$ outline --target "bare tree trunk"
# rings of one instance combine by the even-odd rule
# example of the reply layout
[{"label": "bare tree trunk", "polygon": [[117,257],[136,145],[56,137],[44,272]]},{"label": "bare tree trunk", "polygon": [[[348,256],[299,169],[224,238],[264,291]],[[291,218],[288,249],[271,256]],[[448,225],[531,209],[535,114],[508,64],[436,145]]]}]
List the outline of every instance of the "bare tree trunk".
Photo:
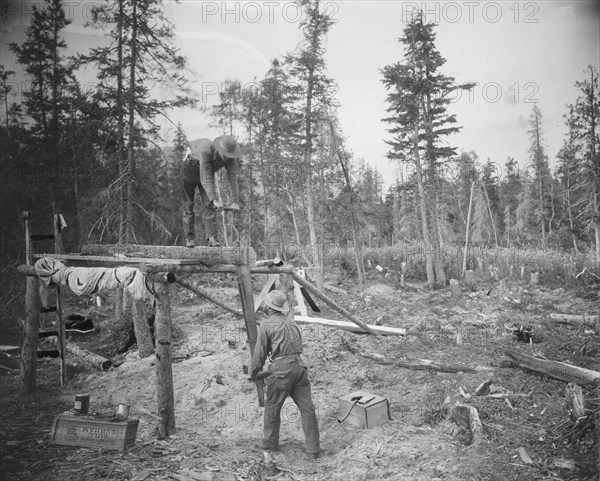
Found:
[{"label": "bare tree trunk", "polygon": [[439,196],[438,192],[435,192],[433,198],[432,210],[431,217],[433,226],[435,242],[434,243],[434,265],[436,278],[436,282],[441,285],[446,285],[446,278],[444,270],[444,266],[442,252],[442,247],[443,243],[441,237],[438,212],[439,214]]},{"label": "bare tree trunk", "polygon": [[596,247],[595,251],[596,257],[596,263],[600,263],[600,223],[596,222],[594,226],[595,234],[595,239]]},{"label": "bare tree trunk", "polygon": [[473,199],[475,182],[473,181],[471,185],[471,189],[469,203],[467,218],[465,240],[465,248],[463,258],[462,273],[464,277],[467,269],[467,261],[469,246],[469,239],[470,227],[472,208],[472,203]]},{"label": "bare tree trunk", "polygon": [[423,183],[422,172],[422,168],[420,158],[418,142],[418,125],[415,125],[414,129],[413,146],[413,154],[418,193],[419,197],[419,204],[421,215],[421,220],[422,232],[425,249],[426,270],[427,278],[427,282],[429,286],[433,286],[435,282],[434,266],[433,265],[434,257],[430,237],[427,219],[426,197]]},{"label": "bare tree trunk", "polygon": [[133,230],[133,185],[134,163],[135,113],[135,92],[137,59],[137,37],[138,33],[137,16],[137,0],[132,0],[133,9],[132,16],[131,49],[130,81],[129,90],[129,123],[128,128],[129,132],[128,145],[128,157],[125,175],[126,198],[125,203],[125,242],[129,243],[133,242],[134,235]]},{"label": "bare tree trunk", "polygon": [[574,232],[574,226],[572,210],[570,190],[571,189],[570,174],[570,164],[567,170],[567,184],[566,193],[567,209],[569,221],[569,224],[574,251],[577,253],[579,252],[577,244],[577,239]]},{"label": "bare tree trunk", "polygon": [[296,241],[298,246],[301,247],[301,239],[297,220],[296,211],[294,204],[294,199],[290,191],[286,187],[286,193],[288,197],[289,203],[288,209],[292,216],[292,220],[293,222]]},{"label": "bare tree trunk", "polygon": [[362,291],[365,279],[365,275],[363,261],[363,255],[362,246],[360,238],[360,223],[359,225],[356,209],[356,200],[346,163],[338,146],[337,147],[336,135],[332,120],[328,114],[328,120],[337,156],[341,166],[349,193],[350,198],[350,202],[352,229],[356,266],[357,264],[357,272],[360,290]]},{"label": "bare tree trunk", "polygon": [[491,223],[494,235],[495,241],[496,246],[499,246],[497,232],[494,219],[490,201],[489,196],[485,187],[483,183],[481,183],[481,186],[484,192],[486,198],[486,202]]}]

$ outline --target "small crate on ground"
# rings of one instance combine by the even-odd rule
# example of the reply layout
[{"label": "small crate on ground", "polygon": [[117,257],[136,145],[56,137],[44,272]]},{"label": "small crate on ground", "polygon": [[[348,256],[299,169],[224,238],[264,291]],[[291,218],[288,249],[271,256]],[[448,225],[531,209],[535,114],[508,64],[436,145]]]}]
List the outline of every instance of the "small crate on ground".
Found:
[{"label": "small crate on ground", "polygon": [[65,412],[56,417],[52,430],[51,443],[62,445],[122,450],[134,445],[139,423],[137,419],[121,421],[110,419],[98,419],[92,416],[75,415],[71,412]]},{"label": "small crate on ground", "polygon": [[364,391],[358,391],[346,395],[339,398],[340,423],[345,420],[351,424],[361,428],[371,428],[388,422],[390,418],[389,413],[389,403],[387,399],[377,395]]}]

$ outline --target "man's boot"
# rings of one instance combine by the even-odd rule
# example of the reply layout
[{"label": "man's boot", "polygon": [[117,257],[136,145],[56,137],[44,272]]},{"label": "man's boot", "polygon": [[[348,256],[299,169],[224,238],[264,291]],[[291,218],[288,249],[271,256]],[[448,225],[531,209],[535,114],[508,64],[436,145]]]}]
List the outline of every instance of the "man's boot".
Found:
[{"label": "man's boot", "polygon": [[207,241],[208,246],[213,247],[219,247],[221,244],[213,237],[209,237]]}]

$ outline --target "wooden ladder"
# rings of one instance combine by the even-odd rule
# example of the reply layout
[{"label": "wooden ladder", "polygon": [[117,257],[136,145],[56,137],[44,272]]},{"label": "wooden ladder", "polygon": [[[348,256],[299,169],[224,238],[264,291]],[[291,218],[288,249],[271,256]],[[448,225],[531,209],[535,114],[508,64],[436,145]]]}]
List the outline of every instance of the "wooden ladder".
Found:
[{"label": "wooden ladder", "polygon": [[[31,235],[31,229],[32,213],[29,211],[23,211],[22,216],[25,226],[25,239],[26,261],[26,265],[33,265],[33,260],[32,243],[47,240],[54,240],[55,254],[63,254],[64,250],[61,231],[67,225],[61,213],[54,214],[53,223],[53,234]],[[58,331],[53,330],[38,332],[38,338],[57,337],[58,349],[58,356],[60,359],[60,383],[61,387],[65,385],[66,381],[66,338],[65,325],[63,321],[62,302],[61,289],[60,285],[56,285],[56,305],[48,309],[41,308],[39,312],[56,312]],[[43,351],[38,351],[38,353],[47,353]]]}]

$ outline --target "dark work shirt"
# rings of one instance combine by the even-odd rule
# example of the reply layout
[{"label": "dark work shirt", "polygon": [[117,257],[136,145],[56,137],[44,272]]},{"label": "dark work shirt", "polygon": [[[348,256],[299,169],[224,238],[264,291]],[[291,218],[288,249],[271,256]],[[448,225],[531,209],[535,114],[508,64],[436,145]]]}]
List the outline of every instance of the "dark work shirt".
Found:
[{"label": "dark work shirt", "polygon": [[293,354],[298,354],[302,353],[302,339],[300,330],[296,323],[287,319],[285,315],[281,313],[275,313],[270,315],[259,324],[257,335],[257,340],[252,358],[251,367],[251,376],[254,377],[262,368],[269,353],[272,359],[275,359]]},{"label": "dark work shirt", "polygon": [[192,143],[192,157],[199,160],[199,175],[201,183],[207,194],[209,201],[218,199],[214,178],[214,174],[223,167],[226,169],[228,182],[233,202],[239,204],[239,192],[237,180],[237,168],[236,159],[230,158],[223,159],[217,152],[210,139],[201,139]]}]

